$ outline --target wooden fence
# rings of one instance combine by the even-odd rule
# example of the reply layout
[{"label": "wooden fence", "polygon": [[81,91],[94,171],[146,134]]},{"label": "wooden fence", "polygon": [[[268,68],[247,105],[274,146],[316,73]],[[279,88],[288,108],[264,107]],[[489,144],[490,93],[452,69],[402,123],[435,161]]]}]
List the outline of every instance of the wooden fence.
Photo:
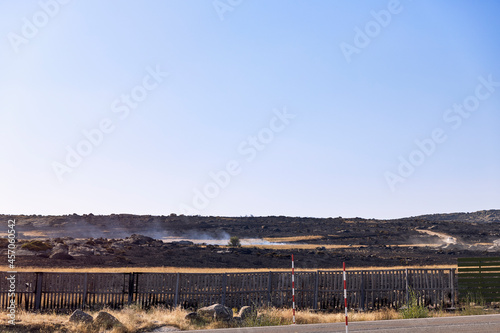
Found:
[{"label": "wooden fence", "polygon": [[[118,308],[133,304],[145,307],[157,305],[166,306],[199,307],[216,303],[220,303],[230,307],[240,307],[244,305],[290,307],[292,302],[291,285],[291,272],[223,273],[219,274],[189,273],[92,273],[18,272],[16,276],[16,297],[17,307],[29,310],[70,310],[78,308],[97,309],[104,307]],[[455,280],[455,269],[403,269],[397,270],[347,271],[348,307],[358,309],[378,309],[384,307],[399,308],[407,302],[410,289],[417,294],[419,302],[436,307],[447,307],[454,306],[456,285]],[[298,308],[340,310],[344,308],[342,271],[295,272],[296,303]],[[10,273],[0,272],[0,306],[5,309],[9,301],[8,290]]]},{"label": "wooden fence", "polygon": [[488,258],[458,258],[458,289],[460,292],[462,299],[469,297],[470,301],[481,302],[500,302],[500,257],[492,257]]}]

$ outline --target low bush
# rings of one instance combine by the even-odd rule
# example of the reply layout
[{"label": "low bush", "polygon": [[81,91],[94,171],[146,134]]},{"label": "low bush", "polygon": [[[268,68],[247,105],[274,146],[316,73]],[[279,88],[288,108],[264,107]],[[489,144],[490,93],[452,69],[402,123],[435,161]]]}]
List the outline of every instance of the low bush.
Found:
[{"label": "low bush", "polygon": [[484,297],[481,295],[469,293],[461,300],[462,305],[460,309],[460,314],[463,315],[480,315],[485,314],[484,307],[485,309],[485,304]]},{"label": "low bush", "polygon": [[416,293],[412,290],[410,289],[408,305],[407,303],[406,307],[400,310],[400,314],[403,319],[420,318],[425,318],[429,316],[429,310],[424,306],[420,304],[418,304],[418,299]]},{"label": "low bush", "polygon": [[39,252],[37,251],[43,251],[48,250],[53,248],[53,246],[49,243],[38,240],[34,240],[23,244],[21,247],[23,249]]},{"label": "low bush", "polygon": [[229,247],[241,247],[241,243],[239,237],[235,236],[231,236],[233,237],[230,237],[228,244]]}]

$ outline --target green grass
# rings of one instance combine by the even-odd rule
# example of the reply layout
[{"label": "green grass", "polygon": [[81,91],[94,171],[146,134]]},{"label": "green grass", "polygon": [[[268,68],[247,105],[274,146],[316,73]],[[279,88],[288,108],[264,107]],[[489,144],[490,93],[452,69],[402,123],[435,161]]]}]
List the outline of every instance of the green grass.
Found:
[{"label": "green grass", "polygon": [[482,296],[482,295],[468,293],[461,301],[462,305],[460,309],[460,315],[480,315],[485,314],[484,308],[485,306],[485,302]]},{"label": "green grass", "polygon": [[52,249],[53,246],[48,243],[38,240],[34,240],[23,244],[21,247],[23,249],[39,252],[37,251],[43,251],[47,250]]},{"label": "green grass", "polygon": [[400,314],[403,319],[420,318],[427,318],[429,315],[429,310],[424,306],[420,304],[419,304],[417,295],[414,291],[410,289],[409,294],[409,299],[408,303],[405,308],[404,308],[400,310]]}]

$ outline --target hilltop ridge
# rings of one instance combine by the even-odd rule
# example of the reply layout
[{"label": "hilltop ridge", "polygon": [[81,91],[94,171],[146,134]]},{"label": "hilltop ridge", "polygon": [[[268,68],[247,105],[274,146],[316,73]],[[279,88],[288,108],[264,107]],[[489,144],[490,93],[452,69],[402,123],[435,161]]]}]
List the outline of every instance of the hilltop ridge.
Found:
[{"label": "hilltop ridge", "polygon": [[464,222],[487,223],[500,222],[500,210],[491,209],[493,210],[483,210],[475,212],[468,213],[462,212],[457,213],[437,214],[429,214],[415,217],[431,221],[447,221]]}]

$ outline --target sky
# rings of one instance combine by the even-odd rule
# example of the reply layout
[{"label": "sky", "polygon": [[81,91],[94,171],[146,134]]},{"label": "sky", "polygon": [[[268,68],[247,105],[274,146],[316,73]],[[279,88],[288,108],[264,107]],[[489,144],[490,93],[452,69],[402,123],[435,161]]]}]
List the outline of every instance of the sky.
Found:
[{"label": "sky", "polygon": [[500,19],[500,4],[496,1],[420,1],[230,0],[110,1],[85,0],[0,1],[0,214],[119,214],[244,216],[359,217],[388,219],[434,213],[463,212],[500,208]]}]

